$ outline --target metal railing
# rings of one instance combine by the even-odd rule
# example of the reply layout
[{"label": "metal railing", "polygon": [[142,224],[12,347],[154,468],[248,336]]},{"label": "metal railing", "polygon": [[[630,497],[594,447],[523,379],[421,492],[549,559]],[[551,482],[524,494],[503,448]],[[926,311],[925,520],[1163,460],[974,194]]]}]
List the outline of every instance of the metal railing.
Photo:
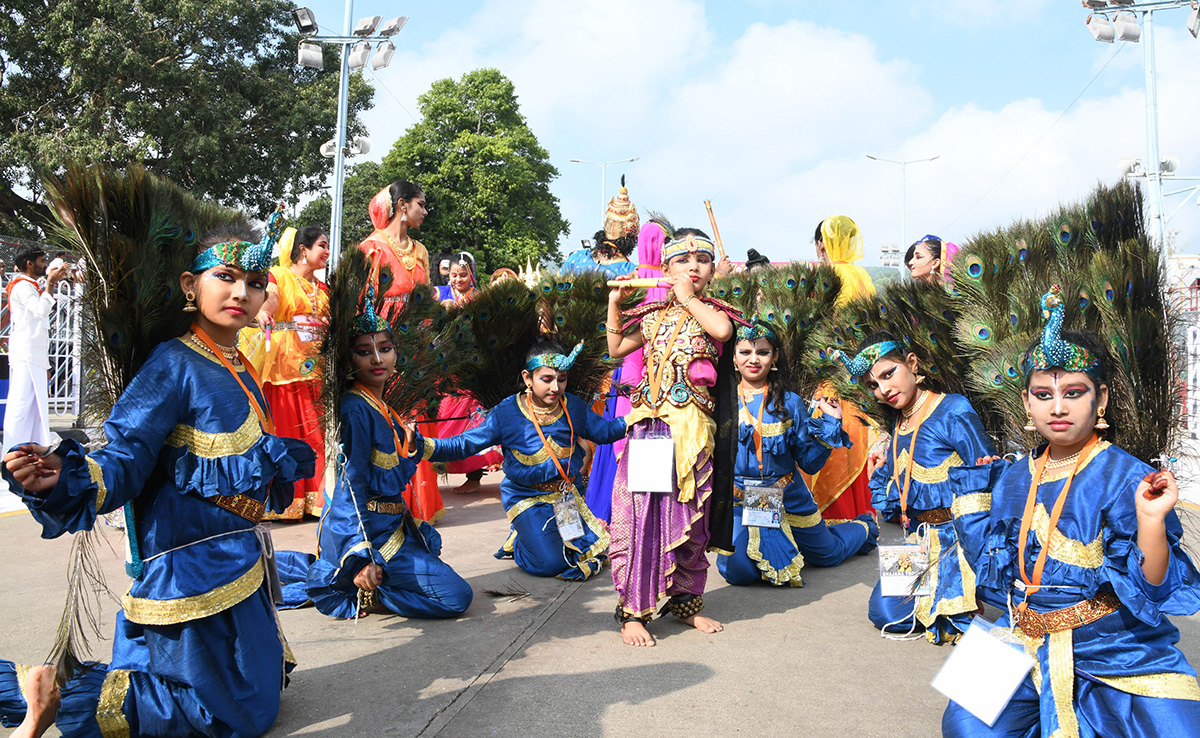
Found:
[{"label": "metal railing", "polygon": [[[81,362],[83,323],[81,311],[83,285],[65,279],[54,287],[55,305],[49,317],[48,340],[48,357],[50,365],[48,395],[49,413],[58,416],[78,416],[82,409],[82,369]],[[7,354],[10,317],[6,291],[0,289],[0,353]],[[12,275],[5,274],[1,286],[6,286]]]}]

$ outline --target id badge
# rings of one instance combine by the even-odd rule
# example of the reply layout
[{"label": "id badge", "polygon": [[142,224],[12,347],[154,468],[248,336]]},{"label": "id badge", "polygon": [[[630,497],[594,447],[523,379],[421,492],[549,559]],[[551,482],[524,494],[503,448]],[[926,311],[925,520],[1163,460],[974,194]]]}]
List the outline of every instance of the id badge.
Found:
[{"label": "id badge", "polygon": [[914,544],[880,545],[878,551],[881,595],[887,597],[927,596],[932,594],[932,583],[927,576],[923,583],[915,589],[920,575],[929,568],[929,548],[923,542]]},{"label": "id badge", "polygon": [[745,526],[780,529],[783,517],[783,489],[766,484],[760,480],[747,480],[744,484],[743,510],[742,519]]},{"label": "id badge", "polygon": [[671,494],[674,490],[674,480],[675,464],[674,443],[668,432],[666,435],[629,439],[627,443],[625,452],[628,457],[628,485],[632,492],[659,494]]},{"label": "id badge", "polygon": [[573,541],[584,536],[585,531],[580,512],[574,494],[566,490],[553,504],[556,523],[561,539],[565,542]]},{"label": "id badge", "polygon": [[315,331],[307,327],[300,327],[302,324],[306,326],[313,318],[308,315],[297,315],[294,319],[297,324],[296,331],[299,341],[307,343],[316,341],[319,337]]},{"label": "id badge", "polygon": [[1035,660],[1025,652],[1019,638],[1014,637],[1007,628],[999,627],[977,615],[931,683],[932,687],[991,727],[1035,664]]}]

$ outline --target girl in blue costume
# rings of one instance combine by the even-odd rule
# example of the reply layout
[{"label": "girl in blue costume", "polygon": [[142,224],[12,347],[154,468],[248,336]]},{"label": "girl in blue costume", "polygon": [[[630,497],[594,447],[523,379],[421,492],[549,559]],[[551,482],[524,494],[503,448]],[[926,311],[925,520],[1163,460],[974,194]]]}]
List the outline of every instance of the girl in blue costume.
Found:
[{"label": "girl in blue costume", "polygon": [[[719,554],[716,567],[730,584],[745,585],[762,580],[774,585],[804,586],[800,572],[806,561],[817,566],[835,566],[856,553],[865,554],[875,547],[879,529],[870,515],[841,524],[827,526],[808,487],[795,471],[797,466],[810,475],[822,469],[832,448],[848,446],[849,440],[841,427],[841,410],[839,400],[822,398],[815,403],[821,414],[810,415],[802,398],[784,388],[790,383],[780,341],[771,326],[756,320],[752,326],[739,326],[733,360],[740,377],[739,443],[735,467],[734,555]],[[778,528],[743,525],[743,506],[747,483],[782,488],[783,518]]]},{"label": "girl in blue costume", "polygon": [[957,544],[951,511],[953,495],[949,471],[992,453],[992,446],[981,421],[966,397],[956,394],[944,394],[921,386],[927,378],[920,373],[918,357],[887,332],[878,332],[864,340],[852,362],[839,353],[834,354],[879,402],[895,414],[891,443],[884,454],[872,454],[868,461],[873,505],[886,520],[899,521],[911,544],[927,536],[930,567],[928,577],[933,593],[916,597],[882,596],[880,584],[876,585],[869,600],[868,615],[875,627],[888,632],[911,632],[922,627],[931,643],[953,642],[966,628],[978,608],[974,595],[975,575]]},{"label": "girl in blue costume", "polygon": [[[604,525],[591,514],[577,485],[585,453],[579,438],[606,445],[624,436],[626,429],[624,418],[606,420],[591,410],[583,400],[566,392],[568,373],[583,344],[578,344],[569,356],[553,341],[541,340],[530,349],[522,376],[527,388],[525,393],[511,396],[492,409],[483,425],[449,439],[423,438],[423,458],[434,461],[450,461],[465,458],[497,444],[503,448],[505,478],[501,483],[501,500],[511,524],[511,533],[495,558],[513,557],[519,567],[532,575],[582,581],[599,572],[607,558],[609,535]],[[583,536],[564,541],[556,524],[555,502],[563,500],[575,502],[582,524]]]},{"label": "girl in blue costume", "polygon": [[1011,464],[992,458],[980,459],[980,466],[953,469],[955,522],[962,545],[977,572],[977,591],[985,601],[1006,611],[996,624],[1013,630],[1037,663],[991,728],[952,701],[941,725],[946,736],[1200,736],[1200,691],[1195,672],[1175,645],[1180,634],[1166,617],[1200,612],[1200,575],[1181,546],[1182,528],[1174,508],[1179,492],[1171,472],[1160,473],[1107,440],[1105,413],[1109,400],[1109,356],[1094,334],[1060,333],[1064,311],[1055,286],[1041,301],[1051,318],[1041,338],[1025,353],[1026,390],[1022,393],[1030,424],[1047,442]]},{"label": "girl in blue costume", "polygon": [[426,522],[418,522],[405,504],[403,493],[416,470],[416,459],[410,459],[401,418],[384,400],[384,390],[396,373],[396,357],[390,323],[375,312],[373,287],[368,289],[359,312],[360,276],[367,268],[360,254],[347,255],[331,291],[331,328],[322,349],[333,365],[348,367],[349,371],[326,373],[326,392],[336,398],[342,458],[337,485],[324,509],[319,530],[318,555],[279,552],[281,571],[288,570],[292,581],[284,586],[285,605],[298,606],[311,601],[322,614],[349,619],[372,612],[390,612],[412,618],[451,618],[465,613],[473,598],[471,586],[440,558],[441,536]]},{"label": "girl in blue costume", "polygon": [[[158,344],[116,403],[104,427],[108,445],[92,454],[68,439],[46,456],[47,449],[24,443],[5,455],[6,477],[43,527],[43,538],[92,529],[97,517],[125,506],[132,584],[117,615],[111,664],[88,663],[64,685],[57,725],[66,736],[133,735],[251,736],[266,733],[276,718],[291,656],[278,625],[271,594],[264,585],[265,555],[255,528],[267,509],[282,512],[292,500],[292,482],[312,475],[314,454],[306,442],[272,436],[272,422],[256,376],[236,347],[238,331],[249,323],[265,300],[273,239],[282,225],[276,213],[261,244],[247,227],[226,227],[203,237],[199,254],[178,280],[196,319],[188,334]],[[23,718],[27,705],[15,680],[26,668],[0,661],[0,715],[7,726]]]}]

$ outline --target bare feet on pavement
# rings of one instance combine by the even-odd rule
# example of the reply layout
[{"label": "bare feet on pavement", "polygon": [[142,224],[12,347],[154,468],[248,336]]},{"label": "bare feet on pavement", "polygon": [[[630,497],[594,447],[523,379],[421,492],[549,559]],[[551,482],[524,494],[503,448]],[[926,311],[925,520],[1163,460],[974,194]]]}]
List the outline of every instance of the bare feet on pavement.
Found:
[{"label": "bare feet on pavement", "polygon": [[453,490],[453,494],[469,494],[477,492],[481,489],[481,484],[479,480],[468,479],[462,484],[457,487]]},{"label": "bare feet on pavement", "polygon": [[642,647],[649,646],[655,646],[656,642],[650,634],[644,624],[635,620],[622,624],[621,629],[621,634],[623,642],[627,645]]},{"label": "bare feet on pavement", "polygon": [[685,624],[694,627],[705,633],[715,633],[723,631],[723,625],[719,622],[710,618],[698,614],[689,617],[679,619]]}]

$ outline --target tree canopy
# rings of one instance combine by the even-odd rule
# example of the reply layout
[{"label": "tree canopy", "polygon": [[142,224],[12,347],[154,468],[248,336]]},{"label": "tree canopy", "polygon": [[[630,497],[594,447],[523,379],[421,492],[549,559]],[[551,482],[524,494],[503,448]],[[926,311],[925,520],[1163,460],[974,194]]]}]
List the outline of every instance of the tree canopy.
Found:
[{"label": "tree canopy", "polygon": [[[0,137],[0,228],[22,236],[45,224],[46,212],[39,202],[38,171],[59,171],[71,162],[123,163],[134,159],[200,195],[263,217],[276,201],[319,189],[332,165],[318,153],[320,144],[335,135],[339,53],[327,46],[325,70],[304,69],[296,64],[297,33],[290,30],[292,4],[283,0],[146,0],[98,3],[93,0],[0,0],[0,121],[6,130]],[[351,80],[350,134],[365,132],[356,115],[372,105],[373,90],[356,73]]]}]

